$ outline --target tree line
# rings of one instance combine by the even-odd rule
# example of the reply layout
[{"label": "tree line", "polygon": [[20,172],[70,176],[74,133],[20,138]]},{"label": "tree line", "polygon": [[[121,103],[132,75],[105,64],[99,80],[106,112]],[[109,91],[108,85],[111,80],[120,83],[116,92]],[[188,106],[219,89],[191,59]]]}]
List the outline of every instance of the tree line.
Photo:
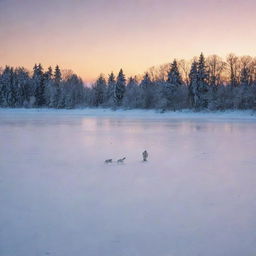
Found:
[{"label": "tree line", "polygon": [[249,56],[238,57],[230,53],[225,61],[216,55],[205,58],[202,53],[199,58],[195,58],[190,62],[182,60],[175,60],[170,64],[166,64],[159,67],[152,67],[142,76],[138,76],[126,78],[122,68],[116,77],[113,72],[106,78],[102,73],[91,86],[85,86],[80,78],[74,73],[60,70],[58,64],[53,71],[50,66],[45,72],[41,64],[35,65],[32,73],[23,68],[15,68],[7,66],[0,70],[0,107],[25,107],[29,108],[42,107],[56,108],[95,107],[103,107],[132,109],[134,108],[171,110],[188,109],[201,110],[205,109],[214,110],[237,109],[256,109],[256,59]]}]

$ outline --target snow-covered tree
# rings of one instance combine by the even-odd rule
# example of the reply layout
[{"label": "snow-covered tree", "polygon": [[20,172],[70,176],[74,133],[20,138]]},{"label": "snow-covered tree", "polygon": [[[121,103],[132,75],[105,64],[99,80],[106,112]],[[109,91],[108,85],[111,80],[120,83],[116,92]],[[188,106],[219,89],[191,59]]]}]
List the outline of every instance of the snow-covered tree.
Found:
[{"label": "snow-covered tree", "polygon": [[28,107],[29,100],[31,95],[31,80],[29,76],[29,72],[27,71],[23,68],[16,68],[15,71],[15,79],[16,95],[17,99],[16,104],[16,106],[21,107]]},{"label": "snow-covered tree", "polygon": [[178,65],[176,59],[171,64],[171,65],[170,69],[168,73],[168,77],[167,81],[168,83],[177,87],[183,83],[182,80],[181,75],[179,71]]},{"label": "snow-covered tree", "polygon": [[197,81],[195,93],[196,97],[195,108],[198,109],[208,108],[209,94],[209,83],[208,85],[209,78],[209,74],[207,69],[206,66],[204,55],[203,56],[202,52],[199,58],[197,69]]},{"label": "snow-covered tree", "polygon": [[93,88],[92,88],[94,92],[94,98],[93,102],[94,106],[98,106],[96,107],[103,105],[105,97],[106,91],[106,81],[103,75],[101,74],[94,85],[93,84]]},{"label": "snow-covered tree", "polygon": [[128,108],[155,108],[170,109],[174,110],[184,108],[191,108],[199,110],[206,108],[211,110],[236,109],[256,109],[256,59],[249,56],[238,57],[230,53],[225,63],[220,57],[215,55],[209,56],[206,61],[202,53],[200,58],[192,63],[189,75],[188,74],[188,67],[189,63],[183,60],[178,62],[175,59],[171,65],[165,64],[158,67],[152,67],[146,72],[144,76],[138,76],[138,80],[130,77],[126,87],[126,80],[123,72],[121,69],[116,80],[113,72],[109,75],[107,84],[103,76],[100,76],[96,83],[92,86],[85,86],[80,78],[71,71],[61,73],[59,66],[56,66],[54,71],[50,68],[45,72],[40,64],[34,66],[33,72],[31,73],[23,68],[6,67],[0,70],[0,107],[37,107],[46,106],[56,108],[73,108],[79,106],[123,107]]},{"label": "snow-covered tree", "polygon": [[143,107],[143,99],[142,90],[140,86],[139,86],[136,78],[130,77],[127,84],[123,100],[123,106],[128,109],[139,108]]},{"label": "snow-covered tree", "polygon": [[45,105],[45,91],[44,76],[43,69],[41,65],[41,64],[34,66],[33,81],[34,86],[35,104],[37,107],[41,107],[41,106]]},{"label": "snow-covered tree", "polygon": [[197,91],[198,77],[197,79],[198,74],[197,73],[198,65],[196,61],[193,61],[189,75],[189,81],[190,79],[189,88],[188,87],[189,91],[188,97],[189,103],[190,108],[191,107],[195,107],[195,106],[197,103]]},{"label": "snow-covered tree", "polygon": [[153,108],[154,106],[154,92],[155,88],[154,84],[151,80],[148,73],[146,73],[143,78],[140,84],[140,85],[142,92],[142,108],[148,109],[149,108]]},{"label": "snow-covered tree", "polygon": [[117,106],[121,106],[125,91],[126,81],[126,79],[122,69],[121,69],[118,74],[116,83],[115,88],[114,94],[115,104]]},{"label": "snow-covered tree", "polygon": [[54,84],[53,79],[53,73],[51,65],[46,72],[44,74],[45,91],[45,102],[46,106],[50,107],[51,105],[51,100],[54,93],[53,84]]},{"label": "snow-covered tree", "polygon": [[56,65],[54,73],[54,79],[55,83],[60,83],[62,79],[62,75],[60,69],[58,65]]},{"label": "snow-covered tree", "polygon": [[14,72],[12,67],[6,66],[1,76],[1,105],[4,107],[14,107],[14,104],[16,100],[16,97],[14,89]]},{"label": "snow-covered tree", "polygon": [[84,89],[82,81],[77,75],[73,74],[62,84],[64,84],[63,89],[64,93],[64,107],[67,108],[73,108],[78,105],[81,105],[83,102],[83,97]]},{"label": "snow-covered tree", "polygon": [[106,100],[105,105],[109,107],[113,107],[115,104],[115,89],[116,83],[115,76],[113,72],[112,71],[108,78],[106,93]]},{"label": "snow-covered tree", "polygon": [[63,102],[63,100],[61,98],[61,83],[62,77],[60,69],[58,65],[55,68],[54,72],[54,76],[53,81],[54,81],[52,89],[52,93],[50,103],[50,107],[56,108],[60,108]]},{"label": "snow-covered tree", "polygon": [[177,61],[175,60],[170,64],[170,69],[168,73],[168,77],[166,83],[164,84],[163,91],[163,96],[165,100],[165,102],[162,108],[175,110],[181,108],[181,99],[182,95],[181,88],[183,83],[182,80],[181,75],[179,71]]}]

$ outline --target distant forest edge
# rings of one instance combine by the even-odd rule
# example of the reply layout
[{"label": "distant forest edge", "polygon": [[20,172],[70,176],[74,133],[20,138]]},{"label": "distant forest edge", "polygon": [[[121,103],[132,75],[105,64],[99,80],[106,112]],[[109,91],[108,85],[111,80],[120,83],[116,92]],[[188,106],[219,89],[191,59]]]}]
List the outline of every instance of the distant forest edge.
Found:
[{"label": "distant forest edge", "polygon": [[0,70],[0,107],[23,107],[30,108],[34,107],[65,108],[88,107],[95,107],[155,109],[172,110],[187,109],[202,110],[206,109],[213,110],[238,109],[256,109],[256,58],[248,56],[237,57],[235,54],[229,54],[225,61],[215,54],[205,58],[202,53],[199,58],[195,58],[191,61],[179,60],[175,60],[170,64],[150,68],[141,78],[137,77],[132,77],[126,78],[122,68],[116,77],[112,72],[106,79],[104,75],[100,75],[96,82],[89,86],[85,86],[80,78],[75,74],[71,72],[62,73],[58,65],[53,71],[50,66],[46,72],[40,64],[34,66],[32,73],[23,68],[15,68],[7,66]]}]

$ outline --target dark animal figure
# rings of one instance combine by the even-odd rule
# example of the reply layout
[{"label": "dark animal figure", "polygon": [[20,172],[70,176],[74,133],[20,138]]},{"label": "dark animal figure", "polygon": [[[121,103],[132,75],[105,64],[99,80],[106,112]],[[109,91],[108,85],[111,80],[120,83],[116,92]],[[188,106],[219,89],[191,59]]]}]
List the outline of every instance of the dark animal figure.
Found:
[{"label": "dark animal figure", "polygon": [[118,158],[117,163],[123,163],[126,158],[125,156],[124,158],[119,159]]}]

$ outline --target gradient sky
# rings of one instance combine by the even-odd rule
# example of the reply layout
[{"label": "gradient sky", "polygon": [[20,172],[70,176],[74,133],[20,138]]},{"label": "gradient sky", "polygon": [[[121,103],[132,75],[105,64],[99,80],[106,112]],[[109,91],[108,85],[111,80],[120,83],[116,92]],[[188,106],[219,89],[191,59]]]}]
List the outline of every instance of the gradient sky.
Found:
[{"label": "gradient sky", "polygon": [[45,68],[50,65],[54,66],[58,64],[64,69],[71,69],[79,75],[86,81],[92,81],[101,73],[108,74],[112,71],[116,72],[122,67],[127,75],[142,73],[151,66],[169,62],[174,58],[184,58],[189,59],[203,51],[206,55],[215,53],[225,57],[227,53],[233,52],[239,55],[256,55],[256,0],[250,0],[40,0],[0,0],[0,66],[10,65],[15,66],[24,66],[32,70],[34,63],[42,63]]}]

